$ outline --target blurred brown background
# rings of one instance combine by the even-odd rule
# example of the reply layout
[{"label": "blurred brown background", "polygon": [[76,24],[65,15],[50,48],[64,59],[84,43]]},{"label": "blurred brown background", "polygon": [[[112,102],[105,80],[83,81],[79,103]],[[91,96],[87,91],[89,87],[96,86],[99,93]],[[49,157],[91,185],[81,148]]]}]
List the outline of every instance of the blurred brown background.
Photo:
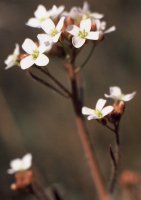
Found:
[{"label": "blurred brown background", "polygon": [[[73,6],[82,6],[83,1],[79,0],[70,0],[72,1],[58,0],[0,0],[0,84],[0,199],[8,200],[11,199],[24,199],[27,197],[18,197],[10,191],[9,185],[13,180],[13,176],[7,175],[6,171],[9,167],[9,161],[14,158],[22,156],[29,151],[33,154],[35,166],[39,169],[42,178],[48,186],[57,183],[65,190],[64,197],[67,200],[87,200],[96,199],[89,171],[79,138],[76,131],[74,116],[70,102],[47,89],[30,79],[26,73],[17,68],[13,68],[5,72],[3,62],[9,53],[13,51],[16,42],[21,44],[26,37],[34,39],[39,31],[35,29],[25,26],[25,22],[31,17],[38,4],[44,4],[48,9],[54,4],[58,5],[65,4],[67,11]],[[115,24],[117,28],[116,32],[108,35],[104,41],[96,48],[95,52],[83,72],[82,77],[84,81],[85,95],[85,104],[90,107],[95,106],[95,103],[99,97],[103,97],[103,94],[108,91],[109,86],[119,85],[125,93],[131,92],[137,90],[136,98],[127,104],[126,111],[121,123],[121,143],[122,153],[120,171],[128,168],[141,173],[141,160],[140,156],[141,150],[141,137],[140,133],[141,129],[141,65],[141,55],[141,0],[89,0],[92,10],[104,13],[109,26]],[[94,121],[89,121],[88,125],[97,156],[105,181],[108,187],[111,166],[108,151],[109,144],[113,143],[113,136],[106,130]],[[62,71],[58,68],[63,62],[59,60],[51,60],[49,67],[65,83],[66,79],[62,78]],[[77,63],[82,63],[84,56],[82,56]],[[85,50],[83,54],[88,53]]]}]

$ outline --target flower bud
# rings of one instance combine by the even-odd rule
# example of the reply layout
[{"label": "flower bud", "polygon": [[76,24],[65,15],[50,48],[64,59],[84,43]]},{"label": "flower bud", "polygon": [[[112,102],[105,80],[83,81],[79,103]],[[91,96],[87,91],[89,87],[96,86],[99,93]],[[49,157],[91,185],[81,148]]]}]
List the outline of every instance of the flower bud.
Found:
[{"label": "flower bud", "polygon": [[24,171],[20,171],[15,174],[15,183],[11,184],[11,189],[15,191],[15,190],[24,189],[28,186],[32,184],[33,180],[33,174],[32,170],[28,170]]}]

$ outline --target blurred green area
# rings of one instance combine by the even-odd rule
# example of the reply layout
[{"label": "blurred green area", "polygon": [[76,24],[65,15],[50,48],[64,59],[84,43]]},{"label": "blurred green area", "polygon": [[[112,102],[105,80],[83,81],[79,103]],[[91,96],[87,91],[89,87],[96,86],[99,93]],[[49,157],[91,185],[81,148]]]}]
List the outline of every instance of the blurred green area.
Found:
[{"label": "blurred green area", "polygon": [[[1,49],[0,60],[0,148],[0,199],[6,200],[20,198],[14,195],[10,190],[10,184],[13,180],[13,177],[9,176],[6,171],[9,166],[9,161],[14,158],[22,156],[29,151],[33,154],[34,164],[39,171],[44,182],[49,186],[57,183],[61,185],[65,192],[65,196],[67,200],[90,200],[95,197],[95,193],[90,175],[89,170],[76,129],[75,124],[74,115],[70,101],[63,98],[35,82],[22,70],[15,68],[5,71],[3,61],[12,51],[16,42],[22,44],[23,40],[28,37],[34,39],[39,31],[24,25],[27,19],[31,17],[38,4],[42,4],[49,8],[54,4],[58,5],[65,4],[67,11],[73,6],[82,6],[83,1],[77,1],[73,0],[69,1],[59,0],[52,1],[40,0],[0,0],[0,45]],[[89,0],[92,10],[104,13],[108,26],[116,25],[117,31],[108,35],[105,39],[95,50],[95,52],[82,73],[82,78],[84,82],[85,94],[85,106],[93,107],[98,98],[103,97],[103,94],[108,91],[109,86],[120,86],[126,94],[136,90],[137,92],[135,99],[128,103],[125,114],[121,123],[121,147],[122,151],[120,171],[126,169],[130,169],[141,173],[141,161],[140,157],[141,147],[141,137],[140,133],[141,129],[141,108],[140,104],[141,100],[141,55],[141,41],[140,37],[141,29],[141,0],[99,0],[97,1]],[[109,144],[113,144],[113,135],[93,121],[87,123],[91,135],[91,139],[94,144],[96,153],[105,181],[108,187],[111,166],[110,159],[108,153]],[[48,67],[65,85],[67,80],[60,67],[64,63],[59,59],[51,60]],[[79,59],[78,64],[82,63],[89,49],[85,49]]]}]

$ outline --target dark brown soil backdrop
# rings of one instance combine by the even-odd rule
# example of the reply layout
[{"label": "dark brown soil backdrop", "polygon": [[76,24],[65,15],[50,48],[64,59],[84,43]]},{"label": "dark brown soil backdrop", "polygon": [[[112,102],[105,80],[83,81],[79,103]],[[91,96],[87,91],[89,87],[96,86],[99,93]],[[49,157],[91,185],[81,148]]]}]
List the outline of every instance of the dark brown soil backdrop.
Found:
[{"label": "dark brown soil backdrop", "polygon": [[[36,0],[0,0],[0,147],[0,199],[6,200],[15,199],[29,199],[25,194],[21,196],[16,195],[10,191],[10,184],[14,178],[6,173],[11,159],[21,156],[30,151],[33,155],[34,164],[39,171],[41,177],[47,186],[58,184],[63,188],[65,200],[88,200],[96,199],[94,190],[88,167],[76,129],[71,103],[49,90],[35,82],[23,71],[15,67],[9,70],[5,71],[3,61],[13,49],[16,42],[22,44],[23,40],[28,37],[34,39],[39,31],[26,26],[25,22],[31,17],[38,4],[42,4],[49,8],[54,4],[58,5],[65,4],[67,11],[73,6],[82,6],[83,1],[44,0],[40,1]],[[137,95],[133,100],[127,104],[126,111],[121,123],[121,147],[122,153],[120,171],[126,169],[130,169],[141,173],[141,161],[140,157],[141,149],[141,69],[141,35],[141,27],[140,23],[141,19],[141,0],[96,0],[90,0],[91,9],[105,14],[105,18],[109,26],[116,24],[117,31],[108,35],[105,39],[95,50],[95,52],[82,73],[85,91],[85,104],[90,107],[93,107],[98,98],[103,97],[103,94],[108,91],[109,86],[119,85],[125,93],[131,92],[137,90]],[[113,135],[93,121],[89,121],[88,125],[95,148],[100,167],[106,183],[108,187],[110,172],[110,159],[108,153],[109,144],[113,144]],[[60,80],[66,84],[66,79],[60,67],[64,63],[58,59],[54,60],[52,58],[48,67]],[[79,59],[78,64],[83,62],[87,53],[84,49],[83,55]]]}]

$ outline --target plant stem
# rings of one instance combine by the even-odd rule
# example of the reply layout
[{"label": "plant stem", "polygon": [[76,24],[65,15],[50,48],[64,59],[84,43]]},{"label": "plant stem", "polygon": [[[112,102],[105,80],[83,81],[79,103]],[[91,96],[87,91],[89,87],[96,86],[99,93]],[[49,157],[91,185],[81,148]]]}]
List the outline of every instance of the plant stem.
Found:
[{"label": "plant stem", "polygon": [[111,154],[111,158],[113,165],[113,169],[111,181],[110,185],[110,189],[109,190],[111,194],[114,192],[115,187],[117,178],[118,170],[120,155],[120,144],[119,129],[119,123],[115,123],[114,125],[115,129],[114,131],[115,135],[115,145],[116,147],[115,152],[114,154],[111,148],[110,156]]},{"label": "plant stem", "polygon": [[71,94],[67,88],[58,80],[55,78],[57,77],[55,77],[50,73],[48,69],[44,69],[40,67],[36,66],[35,65],[36,69],[37,69],[45,74],[59,87],[61,88],[59,89],[61,89],[69,96],[71,96]]},{"label": "plant stem", "polygon": [[90,142],[90,139],[89,139],[87,130],[85,124],[83,116],[81,112],[81,110],[82,106],[83,106],[78,94],[79,94],[78,90],[77,81],[77,76],[74,68],[73,63],[68,63],[65,65],[68,70],[69,78],[71,83],[72,93],[72,102],[76,117],[76,123],[79,135],[83,148],[84,151],[89,165],[92,177],[92,179],[94,183],[100,200],[107,200],[109,199],[108,194],[106,190],[100,173],[95,155],[93,151],[93,148]]},{"label": "plant stem", "polygon": [[45,86],[49,88],[62,96],[66,98],[69,98],[69,96],[63,93],[55,87],[49,83],[38,77],[31,72],[29,70],[29,75],[35,80]]},{"label": "plant stem", "polygon": [[77,73],[81,71],[85,66],[91,57],[95,48],[95,44],[92,44],[92,47],[86,59],[81,66],[75,69],[75,73]]},{"label": "plant stem", "polygon": [[29,185],[29,190],[31,194],[33,194],[36,198],[38,200],[50,200],[50,199],[47,195],[44,190],[39,184],[35,183],[33,183],[30,187]]}]

